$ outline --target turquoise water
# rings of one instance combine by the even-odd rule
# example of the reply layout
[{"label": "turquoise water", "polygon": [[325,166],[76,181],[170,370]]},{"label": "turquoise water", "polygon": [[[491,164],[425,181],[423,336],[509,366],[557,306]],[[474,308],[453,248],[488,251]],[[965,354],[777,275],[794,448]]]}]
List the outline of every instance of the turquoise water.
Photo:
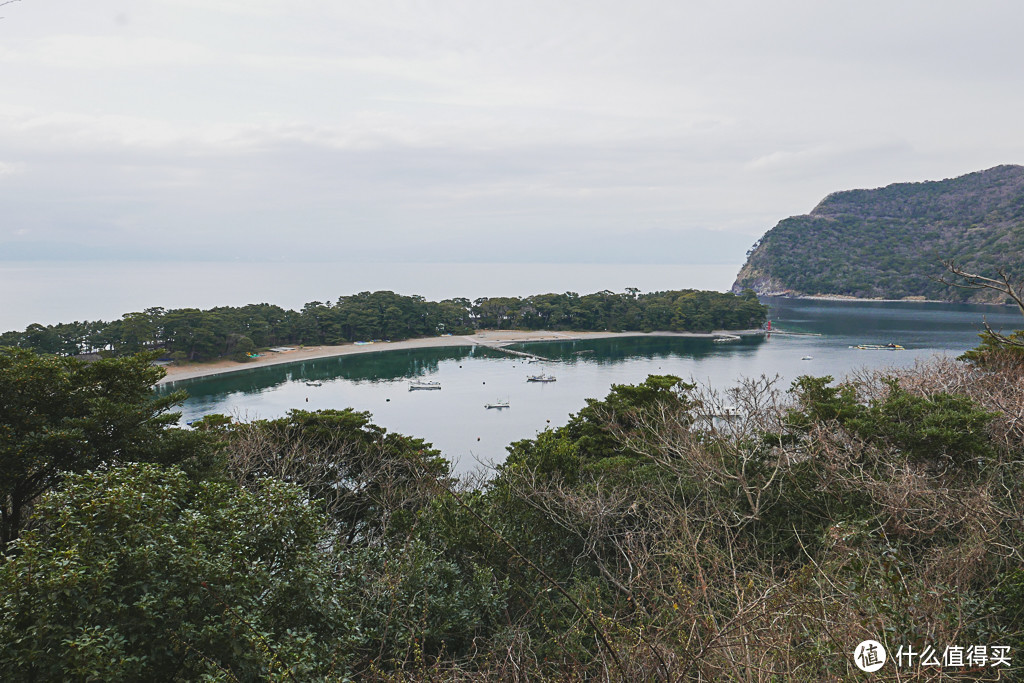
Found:
[{"label": "turquoise water", "polygon": [[[914,303],[844,302],[768,299],[775,328],[804,335],[773,334],[720,345],[705,339],[670,337],[636,337],[586,341],[534,343],[514,346],[552,360],[538,364],[480,347],[467,347],[390,351],[300,362],[167,385],[189,391],[182,418],[187,421],[211,412],[234,414],[244,419],[278,417],[292,408],[315,409],[350,407],[371,412],[375,422],[396,431],[425,438],[455,462],[458,472],[501,460],[510,441],[531,437],[546,427],[564,424],[569,415],[585,405],[585,398],[605,396],[613,383],[639,383],[650,374],[671,374],[723,389],[745,376],[779,375],[785,385],[801,374],[840,376],[859,366],[907,365],[936,354],[959,354],[975,345],[984,319],[1006,330],[1024,327],[1024,322],[1014,308]],[[860,343],[884,344],[892,341],[908,347],[906,351],[865,351],[849,348]],[[409,391],[408,384],[413,377],[441,381],[441,391]],[[544,371],[557,377],[556,383],[527,383],[526,376]],[[509,409],[485,409],[484,403],[508,399]],[[307,386],[306,382],[323,382],[320,387]]]}]

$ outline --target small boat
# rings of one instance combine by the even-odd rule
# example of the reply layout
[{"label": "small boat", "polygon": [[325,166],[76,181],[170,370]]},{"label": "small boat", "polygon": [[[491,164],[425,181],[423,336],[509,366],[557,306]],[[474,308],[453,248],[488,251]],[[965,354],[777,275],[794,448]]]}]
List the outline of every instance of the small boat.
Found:
[{"label": "small boat", "polygon": [[813,356],[807,355],[804,356],[800,359],[805,361],[809,360],[813,360]]},{"label": "small boat", "polygon": [[315,382],[305,382],[306,386],[314,387],[318,387],[322,386],[322,382],[317,381]]},{"label": "small boat", "polygon": [[488,403],[483,406],[487,409],[496,409],[509,408],[511,403],[507,400],[501,401],[500,400],[492,403]]},{"label": "small boat", "polygon": [[741,340],[741,337],[736,335],[718,335],[713,340],[714,343],[724,343],[737,341]]},{"label": "small boat", "polygon": [[418,380],[416,381],[410,382],[409,389],[410,391],[415,390],[441,390],[441,383],[438,381],[430,381]]},{"label": "small boat", "polygon": [[542,373],[538,375],[531,375],[527,377],[527,382],[536,382],[547,383],[556,381],[556,377]]},{"label": "small boat", "polygon": [[863,344],[854,346],[850,348],[862,350],[905,350],[905,347],[899,344],[891,343],[886,344]]}]

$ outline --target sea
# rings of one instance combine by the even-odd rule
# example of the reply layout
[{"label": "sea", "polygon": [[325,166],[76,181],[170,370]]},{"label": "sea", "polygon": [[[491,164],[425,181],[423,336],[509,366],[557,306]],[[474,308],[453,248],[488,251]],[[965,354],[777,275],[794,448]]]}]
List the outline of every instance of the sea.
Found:
[{"label": "sea", "polygon": [[[181,407],[183,424],[209,413],[226,413],[241,419],[276,418],[293,409],[354,409],[371,413],[373,421],[388,429],[428,440],[453,462],[457,473],[491,468],[504,459],[508,444],[563,424],[590,399],[605,397],[613,384],[641,383],[649,374],[669,374],[724,391],[746,378],[770,377],[784,387],[801,374],[841,376],[860,367],[904,366],[937,355],[957,355],[976,345],[985,320],[999,330],[1024,328],[1024,320],[1015,308],[912,302],[838,301],[766,298],[775,334],[722,344],[703,339],[654,336],[527,344],[514,347],[548,360],[536,363],[476,346],[379,352],[300,362],[169,384],[160,391],[183,389],[190,395]],[[286,263],[238,262],[167,263],[81,262],[49,263],[0,262],[0,330],[24,329],[28,324],[86,320],[109,320],[150,307],[208,307],[266,302],[297,309],[309,301],[331,302],[351,293],[384,289],[436,300],[453,297],[518,296],[550,292],[622,291],[633,286],[644,292],[690,288],[724,291],[730,287],[740,265],[662,265],[438,263]],[[441,382],[440,391],[408,389],[414,378]],[[903,351],[858,350],[855,345],[891,343],[905,346]],[[557,377],[550,383],[527,382],[527,377],[543,372]],[[508,401],[509,408],[487,409],[485,404]]]},{"label": "sea", "polygon": [[632,286],[646,292],[689,288],[728,291],[740,267],[736,264],[716,265],[640,265],[484,263],[212,262],[0,262],[0,331],[23,330],[29,325],[91,320],[109,321],[150,307],[207,309],[217,306],[239,306],[252,303],[269,303],[296,310],[311,301],[334,302],[340,297],[366,291],[388,290],[405,295],[420,295],[429,300],[463,297],[468,298],[574,292],[585,294],[606,290],[621,292]]}]

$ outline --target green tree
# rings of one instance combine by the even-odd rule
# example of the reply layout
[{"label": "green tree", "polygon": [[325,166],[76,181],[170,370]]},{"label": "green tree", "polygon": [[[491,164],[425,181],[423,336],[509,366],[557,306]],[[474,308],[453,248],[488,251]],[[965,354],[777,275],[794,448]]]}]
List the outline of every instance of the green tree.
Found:
[{"label": "green tree", "polygon": [[232,358],[239,362],[243,362],[249,359],[249,354],[256,350],[256,346],[252,339],[247,336],[241,336],[233,341],[233,351]]},{"label": "green tree", "polygon": [[924,396],[914,395],[901,388],[895,379],[886,380],[889,390],[885,399],[873,401],[856,416],[847,421],[847,426],[864,439],[879,439],[897,448],[911,461],[929,463],[943,469],[951,464],[957,467],[976,466],[990,459],[995,451],[986,428],[997,414],[982,409],[968,397],[940,392]]},{"label": "green tree", "polygon": [[951,464],[960,467],[975,465],[986,460],[994,453],[987,427],[997,413],[985,411],[967,396],[937,392],[923,396],[910,393],[901,387],[895,378],[886,378],[887,395],[861,403],[853,386],[845,384],[834,387],[829,385],[834,379],[830,376],[818,377],[802,376],[793,382],[792,392],[796,395],[799,407],[788,411],[787,422],[791,429],[804,432],[817,422],[834,421],[865,441],[883,444],[895,448],[910,461],[928,463],[943,468]]},{"label": "green tree", "polygon": [[329,553],[323,553],[324,525],[299,488],[267,478],[248,492],[228,483],[196,482],[179,469],[140,464],[71,476],[60,489],[45,495],[36,512],[37,526],[16,542],[17,551],[0,569],[0,678],[7,680],[94,680],[143,681],[202,680],[306,680],[321,678],[333,668],[343,678],[342,665],[360,633],[353,623],[355,605],[346,612],[337,598],[341,591],[355,590],[356,576],[332,574]]},{"label": "green tree", "polygon": [[182,391],[158,398],[151,389],[165,371],[150,365],[153,354],[86,363],[76,358],[40,355],[27,350],[0,349],[0,493],[2,500],[1,546],[17,538],[26,521],[26,511],[36,497],[55,486],[67,472],[80,472],[105,464],[129,462],[183,463],[195,468],[209,466],[213,446],[205,435],[170,427],[181,415],[169,411],[186,397]]},{"label": "green tree", "polygon": [[388,431],[371,422],[369,413],[347,409],[314,411],[291,410],[285,418],[238,425],[228,430],[228,462],[230,474],[245,487],[268,474],[301,485],[310,497],[321,502],[332,520],[339,539],[345,544],[367,543],[390,529],[406,529],[415,513],[436,496],[436,480],[449,477],[449,463],[424,440]]}]

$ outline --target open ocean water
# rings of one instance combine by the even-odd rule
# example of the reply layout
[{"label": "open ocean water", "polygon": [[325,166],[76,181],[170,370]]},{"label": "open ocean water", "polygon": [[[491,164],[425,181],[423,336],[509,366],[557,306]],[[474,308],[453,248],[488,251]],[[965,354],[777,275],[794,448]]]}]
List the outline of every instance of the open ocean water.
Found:
[{"label": "open ocean water", "polygon": [[644,292],[691,288],[725,291],[730,288],[740,265],[651,265],[463,263],[410,263],[122,262],[114,263],[92,262],[41,263],[0,261],[0,331],[21,330],[33,323],[49,324],[88,320],[113,320],[125,313],[152,307],[169,308],[231,306],[265,302],[296,310],[311,301],[332,302],[343,296],[365,291],[388,290],[433,300],[457,297],[524,296],[532,294],[574,292],[585,294],[608,289],[619,293],[632,286]]}]

